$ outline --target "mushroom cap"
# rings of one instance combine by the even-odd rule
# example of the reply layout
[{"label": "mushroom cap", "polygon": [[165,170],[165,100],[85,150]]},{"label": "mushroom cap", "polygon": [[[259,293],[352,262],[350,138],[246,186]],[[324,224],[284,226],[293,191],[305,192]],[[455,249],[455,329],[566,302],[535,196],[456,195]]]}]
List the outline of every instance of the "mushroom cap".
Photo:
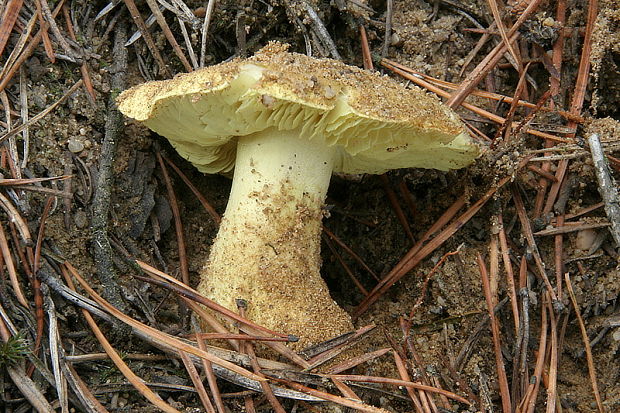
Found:
[{"label": "mushroom cap", "polygon": [[456,114],[435,97],[416,87],[407,88],[392,79],[329,59],[318,59],[287,51],[288,46],[273,41],[250,58],[234,60],[176,76],[170,80],[147,82],[123,92],[117,99],[119,111],[141,122],[159,134],[166,137],[180,154],[205,173],[230,172],[234,167],[237,139],[272,129],[293,130],[302,137],[313,140],[317,139],[336,147],[333,171],[347,173],[381,173],[392,169],[416,167],[444,170],[461,168],[473,162],[480,152],[480,146],[470,136]]}]

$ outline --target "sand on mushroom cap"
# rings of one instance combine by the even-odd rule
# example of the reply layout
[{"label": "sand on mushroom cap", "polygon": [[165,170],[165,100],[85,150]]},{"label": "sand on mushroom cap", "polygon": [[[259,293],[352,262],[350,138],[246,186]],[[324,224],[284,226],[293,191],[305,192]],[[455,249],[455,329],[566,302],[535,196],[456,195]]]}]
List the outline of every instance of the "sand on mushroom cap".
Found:
[{"label": "sand on mushroom cap", "polygon": [[445,170],[461,168],[471,163],[480,151],[479,145],[473,142],[456,114],[432,95],[416,87],[406,88],[392,79],[329,59],[316,59],[299,54],[286,52],[288,45],[272,42],[248,59],[238,59],[177,76],[170,80],[149,82],[123,92],[118,99],[119,109],[126,115],[140,121],[170,141],[180,153],[205,173],[231,172],[234,167],[236,139],[270,127],[285,130],[311,124],[304,132],[310,140],[326,136],[326,143],[339,147],[333,172],[356,173],[382,173],[392,169],[415,167]]},{"label": "sand on mushroom cap", "polygon": [[118,100],[120,110],[167,138],[179,153],[204,173],[234,172],[234,179],[226,212],[203,273],[199,291],[233,310],[237,297],[249,301],[248,316],[254,321],[276,330],[301,336],[299,346],[315,343],[345,332],[353,326],[349,316],[333,302],[320,275],[320,240],[322,207],[332,171],[350,173],[381,173],[395,168],[417,167],[447,170],[469,165],[480,152],[479,144],[473,141],[456,115],[434,97],[416,88],[408,89],[391,79],[328,59],[316,59],[286,51],[287,45],[272,42],[251,58],[235,60],[178,76],[171,80],[143,84],[122,93]]}]

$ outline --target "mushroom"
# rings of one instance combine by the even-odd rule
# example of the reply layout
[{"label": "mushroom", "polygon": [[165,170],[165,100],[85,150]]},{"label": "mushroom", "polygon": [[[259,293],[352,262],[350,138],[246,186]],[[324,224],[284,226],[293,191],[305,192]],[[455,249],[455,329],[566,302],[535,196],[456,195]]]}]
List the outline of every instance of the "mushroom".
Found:
[{"label": "mushroom", "polygon": [[241,298],[248,302],[248,317],[259,324],[300,337],[297,348],[322,341],[351,330],[351,317],[333,301],[320,274],[320,238],[324,202],[332,172],[378,174],[392,169],[415,167],[447,170],[465,167],[477,157],[481,148],[469,135],[457,115],[432,96],[414,87],[409,89],[389,78],[329,59],[317,59],[286,51],[288,46],[273,41],[249,59],[238,59],[177,76],[172,80],[148,82],[123,92],[118,99],[118,107],[124,114],[141,122],[170,141],[179,153],[204,173],[234,173],[230,197],[217,235],[202,273],[198,291],[229,309],[235,309],[235,300]]}]

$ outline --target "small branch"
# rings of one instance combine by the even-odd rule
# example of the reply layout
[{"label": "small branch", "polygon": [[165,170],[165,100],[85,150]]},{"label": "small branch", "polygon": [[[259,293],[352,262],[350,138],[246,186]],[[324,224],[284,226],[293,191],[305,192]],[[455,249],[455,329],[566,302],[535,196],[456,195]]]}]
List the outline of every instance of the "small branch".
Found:
[{"label": "small branch", "polygon": [[[116,110],[114,101],[112,96],[108,105],[108,113],[105,128],[105,135],[101,151],[98,177],[96,187],[97,189],[93,201],[93,216],[92,221],[94,252],[98,278],[104,286],[103,295],[115,307],[126,313],[126,308],[118,282],[113,260],[113,252],[108,237],[108,220],[113,180],[113,164],[117,149],[120,132],[123,122],[121,114]],[[112,79],[112,90],[123,90],[125,86],[125,72],[127,64],[127,51],[124,45],[126,38],[125,27],[119,27],[116,31],[114,50],[114,60],[117,64],[115,73]]]},{"label": "small branch", "polygon": [[393,0],[387,0],[386,5],[386,17],[385,32],[385,36],[383,46],[381,52],[381,58],[387,56],[389,47],[392,37],[392,31],[393,9]]},{"label": "small branch", "polygon": [[206,43],[208,31],[216,0],[209,0],[206,11],[202,26],[201,41],[200,66],[201,67],[205,67],[206,53]]},{"label": "small branch", "polygon": [[308,2],[304,1],[305,10],[308,18],[310,19],[315,32],[323,44],[329,51],[332,57],[337,60],[342,60],[337,50],[336,46],[334,42],[322,21],[316,12]]},{"label": "small branch", "polygon": [[593,134],[587,138],[594,164],[595,173],[597,177],[599,190],[605,206],[605,210],[611,225],[610,230],[617,246],[620,246],[620,199],[617,186],[610,174],[606,158],[598,134]]}]

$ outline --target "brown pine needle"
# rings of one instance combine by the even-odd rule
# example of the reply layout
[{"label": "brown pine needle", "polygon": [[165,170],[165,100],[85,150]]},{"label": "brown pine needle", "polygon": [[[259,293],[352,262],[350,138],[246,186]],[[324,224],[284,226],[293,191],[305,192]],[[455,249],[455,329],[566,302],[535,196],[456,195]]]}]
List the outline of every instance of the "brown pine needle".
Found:
[{"label": "brown pine needle", "polygon": [[581,316],[576,297],[571,282],[569,273],[565,273],[564,275],[568,292],[578,321],[583,340],[591,383],[592,388],[596,403],[599,413],[603,413],[604,411],[598,388],[595,366],[590,344],[585,324]]},{"label": "brown pine needle", "polygon": [[[144,381],[131,370],[112,346],[104,335],[91,315],[86,309],[81,309],[82,313],[92,331],[104,350],[119,370],[135,388],[141,394],[154,405],[163,411],[169,413],[181,413],[177,410],[164,401],[145,384]],[[73,271],[71,265],[65,267],[61,267],[63,274],[68,285],[72,290],[76,291],[75,287],[67,271],[68,269],[75,277],[77,273]],[[78,274],[78,281],[82,282]]]},{"label": "brown pine needle", "polygon": [[466,78],[461,84],[459,88],[452,94],[446,103],[453,108],[457,107],[462,104],[465,99],[469,94],[477,85],[495,66],[503,56],[507,49],[507,45],[516,40],[518,36],[518,29],[537,9],[542,0],[532,0],[514,24],[506,34],[508,41],[507,43],[501,42],[490,52]]},{"label": "brown pine needle", "polygon": [[45,178],[0,178],[0,186],[10,186],[25,185],[43,182],[58,180],[63,180],[68,179],[72,177],[72,175],[64,175],[62,176],[51,177]]},{"label": "brown pine needle", "polygon": [[[402,380],[410,382],[411,381],[404,362],[400,356],[397,351],[393,351],[393,354],[398,371],[400,376]],[[417,413],[425,413],[425,410],[422,406],[418,397],[413,388],[406,387],[406,391],[410,398],[415,408]]]},{"label": "brown pine needle", "polygon": [[171,31],[163,15],[159,9],[159,4],[154,0],[147,0],[148,5],[151,10],[168,41],[172,47],[175,53],[179,58],[184,66],[187,72],[192,72],[193,68],[187,59],[184,54]]},{"label": "brown pine needle", "polygon": [[20,304],[26,308],[30,306],[24,295],[21,288],[12,256],[7,239],[5,235],[4,228],[3,224],[0,221],[0,252],[3,258],[6,267],[9,274],[9,278],[14,292],[16,297]]},{"label": "brown pine needle", "polygon": [[10,220],[11,224],[14,224],[17,228],[24,244],[29,247],[33,245],[33,243],[29,228],[26,222],[12,202],[1,193],[0,194],[0,208],[4,209]]},{"label": "brown pine needle", "polygon": [[255,336],[244,334],[239,334],[229,333],[225,334],[221,333],[201,333],[197,334],[192,334],[186,337],[195,341],[197,336],[204,340],[239,340],[262,341],[273,341],[288,342],[293,341],[289,338],[277,337],[271,337]]},{"label": "brown pine needle", "polygon": [[18,16],[23,4],[23,0],[11,0],[9,4],[5,5],[5,9],[2,17],[2,21],[0,24],[0,56],[2,55],[10,35],[17,20]]},{"label": "brown pine needle", "polygon": [[325,226],[323,226],[323,231],[329,238],[335,242],[341,247],[361,266],[374,278],[378,281],[380,279],[377,275],[365,262],[360,256],[356,253],[345,243]]},{"label": "brown pine needle", "polygon": [[201,379],[193,363],[188,355],[184,351],[179,351],[179,355],[195,387],[203,406],[208,413],[215,413],[215,409],[208,395]]},{"label": "brown pine needle", "polygon": [[[96,95],[89,72],[87,63],[85,62],[81,64],[80,69],[84,86],[93,103],[96,101]],[[67,28],[68,33],[72,40],[77,41],[77,38],[73,26],[69,13],[68,7],[65,3],[62,8],[63,14]]]},{"label": "brown pine needle", "polygon": [[237,314],[226,308],[202,296],[196,291],[185,284],[180,283],[177,279],[141,261],[137,260],[136,262],[144,271],[152,276],[160,278],[170,283],[168,287],[179,293],[184,293],[185,296],[192,299],[200,304],[204,305],[230,318],[235,321],[259,330],[271,335],[288,338],[289,336],[285,334],[275,332],[241,317]]},{"label": "brown pine needle", "polygon": [[495,355],[495,362],[498,378],[500,390],[503,412],[507,413],[512,411],[512,405],[506,372],[501,349],[501,340],[500,336],[499,325],[495,316],[494,308],[496,299],[492,296],[492,292],[487,270],[486,265],[478,252],[477,258],[482,282],[483,290],[487,304],[488,314],[490,321],[493,342]]},{"label": "brown pine needle", "polygon": [[329,378],[334,377],[344,381],[369,383],[384,384],[407,387],[433,393],[442,394],[449,398],[468,405],[473,405],[473,403],[466,399],[452,392],[434,387],[413,382],[402,380],[375,376],[357,375],[324,375]]},{"label": "brown pine needle", "polygon": [[[410,73],[400,65],[386,59],[382,59],[381,64],[385,67],[420,86],[425,88],[442,97],[446,98],[450,96],[450,94],[442,89]],[[500,116],[466,102],[463,102],[459,105],[467,109],[500,125],[505,123],[506,119]],[[572,140],[562,138],[530,128],[525,128],[524,131],[532,135],[536,136],[556,142],[570,143]],[[513,122],[513,127],[519,128],[520,124]]]},{"label": "brown pine needle", "polygon": [[221,220],[220,216],[204,197],[200,192],[180,169],[169,159],[167,157],[163,156],[164,161],[172,168],[183,181],[190,189],[194,194],[205,209],[211,216],[218,226],[220,224]]},{"label": "brown pine needle", "polygon": [[[270,377],[274,381],[284,384],[296,390],[324,400],[328,401],[363,412],[370,413],[387,413],[387,410],[368,405],[362,402],[348,398],[341,397],[305,386],[291,381]],[[333,377],[340,379],[337,375]],[[331,379],[331,376],[325,376],[327,377]]]},{"label": "brown pine needle", "polygon": [[[33,36],[29,44],[26,46],[29,32],[34,28],[34,24],[36,21],[36,16],[34,16],[29,23],[26,34],[21,37],[19,42],[13,50],[2,71],[0,78],[0,90],[4,90],[11,80],[14,75],[20,67],[34,52],[42,38],[44,32],[48,26],[46,21],[34,37]],[[65,0],[60,0],[52,14],[53,18],[59,13]]]},{"label": "brown pine needle", "polygon": [[50,37],[48,32],[49,24],[44,18],[42,9],[41,0],[35,0],[36,10],[36,14],[38,18],[41,32],[41,39],[43,43],[45,52],[48,58],[53,65],[55,63],[56,59]]},{"label": "brown pine needle", "polygon": [[[83,84],[83,80],[79,80],[57,101],[34,116],[35,117],[30,118],[28,122],[22,124],[0,136],[0,142],[5,140],[20,133],[25,129],[31,126],[39,121],[48,114],[61,104],[68,98]],[[3,90],[2,86],[0,86],[0,90]]]},{"label": "brown pine needle", "polygon": [[[218,386],[216,377],[211,362],[202,358],[202,363],[209,387],[211,391],[218,413],[224,413],[225,411],[221,394],[220,390]],[[204,341],[199,337],[197,341],[198,348],[204,351],[207,351],[207,347]]]},{"label": "brown pine needle", "polygon": [[211,362],[255,381],[264,381],[265,379],[250,372],[232,363],[215,356],[183,342],[174,337],[142,323],[124,314],[106,301],[93,290],[70,263],[65,262],[65,265],[72,276],[76,278],[80,284],[93,299],[109,313],[124,323],[143,332],[154,339],[174,348],[180,351],[184,351]]},{"label": "brown pine needle", "polygon": [[544,263],[543,263],[531,228],[531,224],[518,188],[513,187],[513,198],[519,219],[521,223],[522,231],[527,241],[535,261],[539,276],[543,281],[553,300],[556,301],[557,297],[555,292],[547,276]]},{"label": "brown pine needle", "polygon": [[134,22],[140,31],[150,51],[157,62],[162,73],[171,78],[171,73],[164,61],[142,17],[134,1],[135,0],[123,0]]},{"label": "brown pine needle", "polygon": [[372,352],[366,353],[360,356],[347,360],[340,364],[331,367],[326,371],[330,374],[338,374],[362,364],[375,359],[382,356],[392,350],[389,348],[384,348]]},{"label": "brown pine needle", "polygon": [[171,210],[173,215],[178,248],[179,261],[181,277],[184,284],[189,285],[189,269],[186,252],[185,243],[185,237],[182,224],[180,211],[174,190],[161,154],[158,152],[156,155],[162,173],[168,196]]},{"label": "brown pine needle", "polygon": [[[426,245],[422,246],[426,237],[422,238],[379,283],[370,293],[358,306],[353,313],[353,317],[357,318],[363,313],[387,291],[387,290],[416,266],[426,257],[438,248],[468,222],[493,196],[499,189],[512,180],[512,175],[504,177],[491,188],[465,212],[444,229],[430,241]],[[520,169],[529,162],[529,158],[525,158],[516,169]],[[463,205],[459,203],[454,205]]]}]

